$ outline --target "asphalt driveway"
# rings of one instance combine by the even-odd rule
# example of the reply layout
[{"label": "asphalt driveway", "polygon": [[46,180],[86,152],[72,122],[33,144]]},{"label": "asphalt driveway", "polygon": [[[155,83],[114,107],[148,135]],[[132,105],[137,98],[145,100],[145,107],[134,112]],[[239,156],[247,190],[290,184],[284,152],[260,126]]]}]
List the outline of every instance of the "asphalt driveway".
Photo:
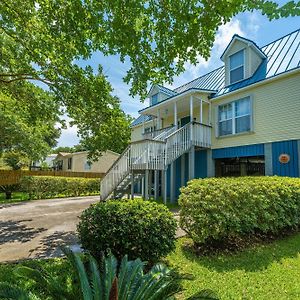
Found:
[{"label": "asphalt driveway", "polygon": [[99,196],[85,197],[54,199],[32,201],[13,204],[5,204],[0,206],[0,262],[11,261],[23,259],[38,258],[55,257],[60,255],[59,245],[68,245],[74,248],[78,248],[78,241],[75,232],[79,214],[91,204],[99,201]]}]

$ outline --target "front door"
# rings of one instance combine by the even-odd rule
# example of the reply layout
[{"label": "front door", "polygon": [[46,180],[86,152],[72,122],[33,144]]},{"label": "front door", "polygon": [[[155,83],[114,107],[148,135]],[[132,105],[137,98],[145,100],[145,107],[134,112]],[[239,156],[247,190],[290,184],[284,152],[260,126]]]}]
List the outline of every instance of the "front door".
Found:
[{"label": "front door", "polygon": [[182,127],[190,122],[190,116],[187,116],[180,119],[180,127]]}]

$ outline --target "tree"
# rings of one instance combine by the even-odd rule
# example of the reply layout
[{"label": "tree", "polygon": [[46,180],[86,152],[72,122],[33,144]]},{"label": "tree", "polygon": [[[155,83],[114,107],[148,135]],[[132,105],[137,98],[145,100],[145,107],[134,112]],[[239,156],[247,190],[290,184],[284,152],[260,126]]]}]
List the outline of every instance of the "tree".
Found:
[{"label": "tree", "polygon": [[[63,1],[51,0],[26,1],[20,0],[1,0],[0,5],[0,47],[1,51],[0,62],[0,81],[4,86],[22,80],[38,80],[46,84],[56,97],[57,103],[65,108],[68,114],[78,127],[84,143],[96,153],[95,149],[102,151],[113,147],[116,136],[128,138],[130,133],[128,127],[129,119],[120,109],[119,100],[111,95],[112,88],[103,74],[101,66],[94,72],[90,66],[84,69],[75,64],[78,59],[88,59],[94,51],[99,51],[106,55],[119,54],[122,62],[128,57],[132,65],[124,79],[126,83],[131,83],[131,95],[139,94],[145,99],[148,83],[156,83],[171,82],[173,77],[184,71],[184,62],[190,61],[196,65],[198,54],[207,59],[214,41],[216,32],[220,25],[227,22],[239,12],[258,10],[270,19],[300,14],[300,2],[290,1],[281,6],[272,1],[262,0],[201,0],[179,1],[168,0],[154,1],[142,0],[138,1],[68,0]],[[116,114],[120,119],[119,126],[114,126]],[[108,128],[113,128],[109,133]]]},{"label": "tree", "polygon": [[60,134],[60,130],[55,127],[57,122],[61,122],[59,117],[61,113],[58,105],[54,100],[53,96],[49,93],[29,82],[24,81],[12,83],[11,85],[3,87],[0,91],[0,152],[4,152],[10,157],[26,157],[31,160],[38,160],[46,156],[52,147],[56,145],[56,140]]}]

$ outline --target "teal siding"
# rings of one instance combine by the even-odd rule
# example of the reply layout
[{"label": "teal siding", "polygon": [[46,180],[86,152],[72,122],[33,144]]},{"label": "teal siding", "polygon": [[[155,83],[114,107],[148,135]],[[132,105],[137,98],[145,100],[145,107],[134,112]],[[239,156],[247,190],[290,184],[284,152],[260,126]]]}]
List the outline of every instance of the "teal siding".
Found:
[{"label": "teal siding", "polygon": [[217,149],[213,149],[212,151],[212,155],[213,159],[226,158],[242,157],[255,156],[263,156],[264,154],[264,144],[256,144],[254,145],[250,145],[242,146],[232,147]]},{"label": "teal siding", "polygon": [[[298,148],[298,144],[296,140],[294,140],[290,141],[276,142],[272,143],[272,157],[273,175],[285,176],[294,177],[299,177],[299,165]],[[279,156],[284,153],[290,155],[290,161],[286,164],[282,164],[279,160]]]},{"label": "teal siding", "polygon": [[200,151],[195,151],[195,178],[203,178],[207,177],[207,152],[206,150],[202,150]]}]

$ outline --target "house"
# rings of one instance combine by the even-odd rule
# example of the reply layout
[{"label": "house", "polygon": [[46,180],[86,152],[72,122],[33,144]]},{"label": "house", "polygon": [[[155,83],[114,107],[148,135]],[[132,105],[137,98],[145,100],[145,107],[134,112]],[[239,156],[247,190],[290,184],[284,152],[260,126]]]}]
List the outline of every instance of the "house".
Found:
[{"label": "house", "polygon": [[120,155],[112,151],[108,150],[100,157],[97,161],[89,163],[88,158],[88,151],[76,152],[72,153],[60,152],[56,155],[55,162],[55,169],[63,171],[82,172],[89,172],[106,173],[108,170],[118,158]]},{"label": "house", "polygon": [[187,181],[194,178],[255,175],[273,175],[299,177],[300,172],[300,29],[261,47],[253,41],[235,34],[220,58],[225,65],[174,89],[169,89],[160,85],[153,85],[149,92],[150,106],[139,111],[140,115],[132,124],[132,142],[102,181],[101,186],[102,198],[117,197],[123,194],[130,186],[132,195],[135,190],[141,192],[145,198],[154,197],[162,197],[174,202],[178,196],[180,187],[186,185]]}]

